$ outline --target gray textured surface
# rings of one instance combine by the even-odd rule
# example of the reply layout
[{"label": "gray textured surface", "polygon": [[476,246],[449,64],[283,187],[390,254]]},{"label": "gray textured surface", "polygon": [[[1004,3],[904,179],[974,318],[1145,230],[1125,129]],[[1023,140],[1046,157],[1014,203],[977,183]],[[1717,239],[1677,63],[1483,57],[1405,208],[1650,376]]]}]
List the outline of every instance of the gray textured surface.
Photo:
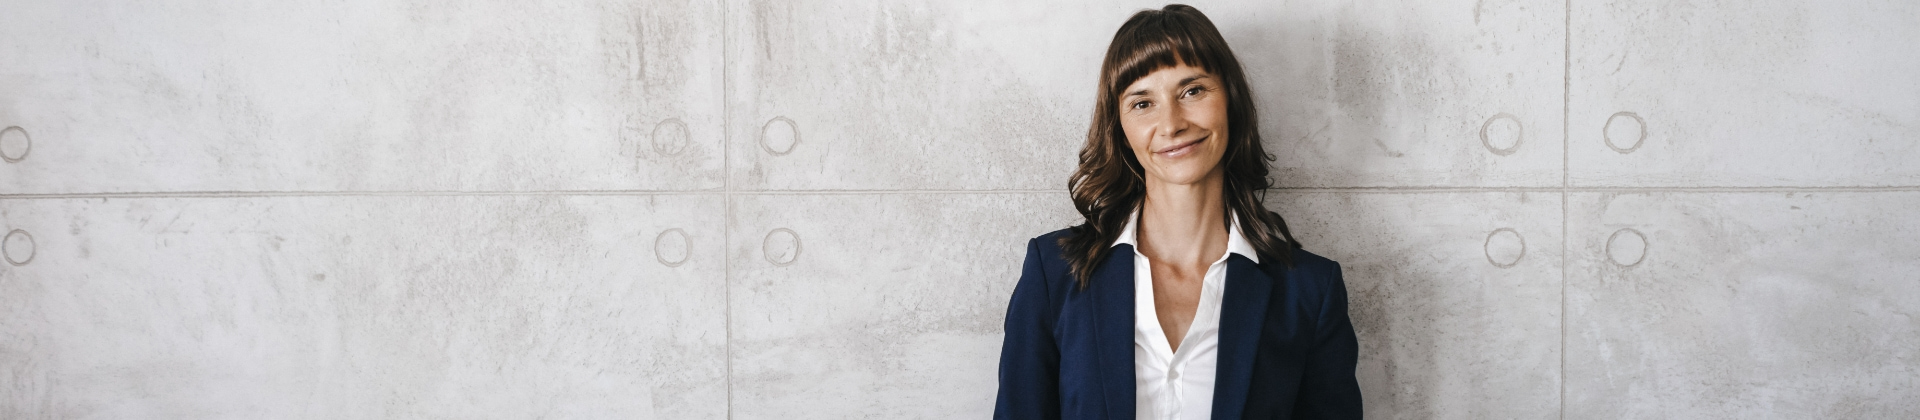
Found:
[{"label": "gray textured surface", "polygon": [[1368,418],[1540,418],[1558,415],[1560,374],[1561,200],[1559,193],[1442,193],[1420,194],[1309,193],[1273,195],[1268,202],[1278,211],[1293,215],[1293,229],[1307,248],[1342,263],[1354,321],[1361,348],[1358,371]]},{"label": "gray textured surface", "polygon": [[[1920,193],[1797,192],[1752,194],[1584,193],[1570,195],[1567,307],[1568,418],[1764,418],[1920,418],[1920,377],[1912,363],[1920,353],[1920,281],[1915,280],[1920,268],[1920,222],[1908,210],[1920,204]],[[1643,241],[1631,240],[1615,236],[1616,231],[1638,232]]]},{"label": "gray textured surface", "polygon": [[[792,419],[990,417],[1005,306],[1022,263],[1027,242],[1018,236],[1066,225],[1073,211],[1057,203],[1069,200],[1064,192],[1008,194],[766,195],[734,198],[730,240],[734,414],[740,418]],[[800,239],[795,248],[777,230],[783,228]]]},{"label": "gray textured surface", "polygon": [[[1920,55],[1906,53],[1920,36],[1920,3],[1895,1],[1833,3],[1777,0],[1680,2],[1575,2],[1571,19],[1569,175],[1574,186],[1671,187],[1839,187],[1920,185],[1920,79]],[[1636,113],[1644,123],[1624,123],[1608,128],[1608,120],[1619,112]],[[1610,131],[1619,149],[1633,149],[1625,154],[1607,145]]]},{"label": "gray textured surface", "polygon": [[[314,4],[245,5],[211,1],[151,3],[112,1],[10,2],[0,20],[5,60],[0,66],[0,117],[33,133],[32,159],[9,168],[8,193],[59,193],[191,191],[378,191],[671,190],[716,189],[721,186],[722,97],[721,10],[716,2],[409,2],[361,1]],[[658,129],[667,120],[681,121],[688,130]]]},{"label": "gray textured surface", "polygon": [[[11,228],[34,231],[35,255],[27,264],[0,267],[0,349],[6,397],[0,418],[227,418],[722,417],[726,411],[726,343],[722,200],[717,197],[260,197],[224,199],[184,198],[9,200],[2,214]],[[685,247],[655,250],[656,238],[671,228],[686,233]],[[655,258],[661,250],[682,262],[670,268]]]},{"label": "gray textured surface", "polygon": [[[1026,239],[1073,221],[1064,186],[1089,115],[1099,58],[1118,23],[1149,2],[578,1],[550,2],[356,1],[267,5],[193,0],[180,2],[5,2],[0,18],[0,286],[0,418],[978,418],[990,411],[1000,324]],[[1369,418],[1897,418],[1918,416],[1920,305],[1920,102],[1920,8],[1909,2],[1376,0],[1329,2],[1200,1],[1248,67],[1281,190],[1267,197],[1312,250],[1344,263],[1361,350],[1360,376]]]}]

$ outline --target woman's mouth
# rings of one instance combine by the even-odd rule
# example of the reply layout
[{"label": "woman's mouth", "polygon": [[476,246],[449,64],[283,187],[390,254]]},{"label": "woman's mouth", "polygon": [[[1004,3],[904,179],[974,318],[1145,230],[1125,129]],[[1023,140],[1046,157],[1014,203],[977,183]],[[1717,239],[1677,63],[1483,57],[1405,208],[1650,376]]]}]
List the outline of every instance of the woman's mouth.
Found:
[{"label": "woman's mouth", "polygon": [[1190,154],[1197,150],[1197,146],[1207,138],[1203,137],[1188,142],[1176,145],[1153,152],[1165,158],[1179,158]]}]

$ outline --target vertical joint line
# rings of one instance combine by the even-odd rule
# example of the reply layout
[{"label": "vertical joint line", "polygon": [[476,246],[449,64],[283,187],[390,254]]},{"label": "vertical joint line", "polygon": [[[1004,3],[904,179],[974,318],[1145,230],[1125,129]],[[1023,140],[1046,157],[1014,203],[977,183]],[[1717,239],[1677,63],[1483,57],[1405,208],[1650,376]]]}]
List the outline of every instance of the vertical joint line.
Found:
[{"label": "vertical joint line", "polygon": [[729,151],[731,147],[731,104],[730,61],[731,17],[729,13],[734,2],[723,0],[720,5],[722,22],[721,28],[722,90],[722,185],[723,217],[721,221],[723,229],[722,245],[723,281],[723,354],[725,390],[725,419],[733,420],[733,368],[731,306],[731,223],[734,213],[732,209],[733,190],[730,181],[731,175]]},{"label": "vertical joint line", "polygon": [[1567,402],[1566,397],[1567,367],[1568,283],[1568,259],[1570,220],[1570,153],[1571,147],[1570,132],[1571,78],[1571,18],[1572,0],[1564,0],[1563,7],[1563,166],[1562,172],[1563,178],[1561,191],[1562,217],[1561,253],[1560,269],[1561,273],[1559,322],[1560,326],[1559,367],[1558,383],[1559,389],[1559,419],[1565,420],[1566,416]]},{"label": "vertical joint line", "polygon": [[1571,0],[1565,0],[1565,16],[1563,22],[1563,161],[1563,189],[1570,188],[1570,135],[1571,63]]}]

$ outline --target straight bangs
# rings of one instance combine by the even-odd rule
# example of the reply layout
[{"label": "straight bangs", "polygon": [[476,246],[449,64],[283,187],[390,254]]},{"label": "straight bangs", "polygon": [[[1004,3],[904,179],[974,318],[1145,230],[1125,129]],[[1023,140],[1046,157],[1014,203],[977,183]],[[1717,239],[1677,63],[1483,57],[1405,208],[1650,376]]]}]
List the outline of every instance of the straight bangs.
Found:
[{"label": "straight bangs", "polygon": [[1224,45],[1224,40],[1206,40],[1210,28],[1197,28],[1177,19],[1157,19],[1140,22],[1131,32],[1124,27],[1120,32],[1128,35],[1112,44],[1108,56],[1119,60],[1108,60],[1116,66],[1106,69],[1109,85],[1102,88],[1117,101],[1122,90],[1132,83],[1155,71],[1184,64],[1197,67],[1217,77],[1230,64],[1229,51],[1217,51],[1212,45]]}]

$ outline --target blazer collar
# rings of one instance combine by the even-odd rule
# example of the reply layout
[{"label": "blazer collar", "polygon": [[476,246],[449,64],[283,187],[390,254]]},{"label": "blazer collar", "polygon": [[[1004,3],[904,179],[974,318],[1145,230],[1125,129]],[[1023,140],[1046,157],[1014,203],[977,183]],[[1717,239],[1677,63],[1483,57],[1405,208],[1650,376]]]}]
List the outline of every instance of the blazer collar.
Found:
[{"label": "blazer collar", "polygon": [[[1252,375],[1252,369],[1274,282],[1254,261],[1239,255],[1231,255],[1227,264],[1228,274],[1222,304],[1213,415],[1217,419],[1239,419],[1243,413]],[[1134,260],[1135,253],[1132,244],[1120,244],[1112,248],[1106,260],[1090,279],[1089,287],[1095,306],[1095,336],[1101,383],[1108,418],[1134,418],[1136,393],[1134,371]]]},{"label": "blazer collar", "polygon": [[1134,247],[1130,244],[1120,244],[1111,248],[1102,266],[1093,273],[1088,286],[1095,304],[1094,326],[1100,376],[1098,380],[1103,392],[1107,418],[1126,419],[1135,418],[1134,335]]},{"label": "blazer collar", "polygon": [[1274,282],[1254,261],[1236,256],[1229,259],[1227,281],[1222,303],[1217,354],[1214,403],[1212,414],[1214,419],[1238,419],[1242,416],[1248,395],[1253,368]]},{"label": "blazer collar", "polygon": [[[1227,254],[1238,254],[1247,258],[1257,265],[1261,262],[1257,252],[1249,240],[1247,240],[1240,230],[1237,214],[1229,212]],[[1141,214],[1140,208],[1136,208],[1130,215],[1126,224],[1111,246],[1130,245],[1138,248],[1138,227]]]}]

